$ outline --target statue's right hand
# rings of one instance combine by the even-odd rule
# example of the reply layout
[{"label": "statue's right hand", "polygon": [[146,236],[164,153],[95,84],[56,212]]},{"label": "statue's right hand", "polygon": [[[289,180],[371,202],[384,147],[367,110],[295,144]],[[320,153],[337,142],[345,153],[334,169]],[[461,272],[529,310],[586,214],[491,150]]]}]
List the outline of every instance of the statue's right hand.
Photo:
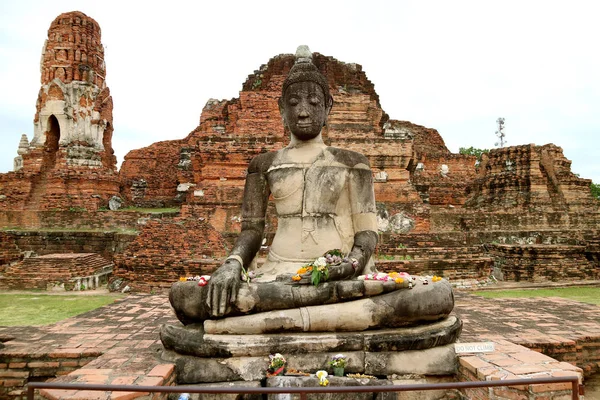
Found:
[{"label": "statue's right hand", "polygon": [[223,264],[211,277],[208,284],[207,304],[211,316],[216,317],[221,317],[231,311],[231,305],[236,302],[237,296],[241,281],[240,277],[242,266],[238,260],[232,259],[227,259]]}]

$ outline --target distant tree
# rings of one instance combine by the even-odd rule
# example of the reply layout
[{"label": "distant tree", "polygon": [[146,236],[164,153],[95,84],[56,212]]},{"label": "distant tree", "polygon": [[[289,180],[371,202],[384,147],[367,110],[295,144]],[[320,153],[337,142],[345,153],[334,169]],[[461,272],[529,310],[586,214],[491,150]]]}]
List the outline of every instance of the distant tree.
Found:
[{"label": "distant tree", "polygon": [[505,118],[501,117],[497,119],[498,129],[495,133],[496,135],[499,139],[499,141],[495,143],[496,148],[497,147],[503,147],[506,143],[504,129]]},{"label": "distant tree", "polygon": [[459,148],[459,154],[475,156],[477,157],[477,160],[481,160],[481,158],[482,154],[490,152],[489,151],[489,149],[483,149],[475,148],[471,146],[471,147],[468,148],[462,147]]},{"label": "distant tree", "polygon": [[600,184],[596,184],[592,182],[590,186],[591,192],[593,196],[597,199],[600,199]]}]

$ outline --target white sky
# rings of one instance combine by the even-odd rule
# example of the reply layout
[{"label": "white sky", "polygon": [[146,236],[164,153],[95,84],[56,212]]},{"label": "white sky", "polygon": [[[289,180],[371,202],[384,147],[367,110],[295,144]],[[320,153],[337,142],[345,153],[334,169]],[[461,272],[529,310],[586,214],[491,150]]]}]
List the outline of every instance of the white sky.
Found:
[{"label": "white sky", "polygon": [[32,139],[35,104],[40,84],[39,60],[50,23],[62,12],[80,10],[100,23],[107,68],[107,83],[114,99],[114,126],[113,145],[120,164],[126,152],[158,141],[183,138],[198,125],[201,109],[209,98],[226,99],[237,97],[247,76],[278,53],[293,53],[299,44],[308,44],[311,50],[348,62],[360,63],[378,93],[383,109],[394,119],[405,120],[439,130],[450,150],[457,152],[459,147],[494,148],[497,117],[505,117],[508,145],[554,143],[562,147],[567,158],[573,161],[572,170],[600,184],[600,158],[595,156],[600,147],[600,41],[600,1],[507,1],[298,1],[167,1],[0,0],[0,172],[11,170],[21,133]]}]

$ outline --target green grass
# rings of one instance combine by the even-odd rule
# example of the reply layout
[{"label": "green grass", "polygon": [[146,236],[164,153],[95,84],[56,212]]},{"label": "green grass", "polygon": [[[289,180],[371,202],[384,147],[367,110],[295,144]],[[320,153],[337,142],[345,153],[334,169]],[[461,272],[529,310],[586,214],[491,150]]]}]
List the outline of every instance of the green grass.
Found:
[{"label": "green grass", "polygon": [[539,289],[523,290],[482,291],[474,292],[474,294],[487,298],[522,298],[545,297],[558,297],[565,298],[585,303],[594,304],[600,304],[600,287],[571,287],[569,288]]},{"label": "green grass", "polygon": [[35,326],[51,324],[67,318],[87,312],[111,303],[123,297],[122,295],[58,295],[36,294],[0,294],[0,326]]}]

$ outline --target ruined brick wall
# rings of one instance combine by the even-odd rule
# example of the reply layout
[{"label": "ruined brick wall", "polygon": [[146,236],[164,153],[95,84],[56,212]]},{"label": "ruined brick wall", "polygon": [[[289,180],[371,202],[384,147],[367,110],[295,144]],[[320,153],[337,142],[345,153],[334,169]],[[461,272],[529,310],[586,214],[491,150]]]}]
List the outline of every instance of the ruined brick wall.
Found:
[{"label": "ruined brick wall", "polygon": [[407,168],[410,172],[410,180],[420,196],[421,200],[428,204],[436,206],[462,206],[467,198],[467,190],[476,173],[475,165],[476,157],[450,153],[437,130],[428,128],[405,121],[389,121],[395,131],[409,136],[412,140],[414,154]]},{"label": "ruined brick wall", "polygon": [[113,122],[112,115],[113,102],[105,82],[106,70],[100,27],[96,21],[80,12],[70,12],[59,15],[51,24],[43,50],[40,66],[41,74],[41,85],[36,105],[33,138],[29,144],[26,137],[19,142],[18,156],[15,160],[16,173],[0,176],[0,209],[67,209],[75,207],[93,210],[107,204],[109,198],[119,194],[119,185],[112,145]]},{"label": "ruined brick wall", "polygon": [[[248,77],[238,98],[227,101],[209,100],[202,111],[200,125],[183,140],[156,143],[148,148],[132,151],[126,157],[120,173],[126,200],[141,205],[180,203],[183,191],[187,189],[187,196],[182,208],[182,215],[206,218],[218,230],[225,235],[238,233],[241,203],[247,165],[252,158],[261,153],[280,149],[288,143],[289,137],[282,124],[277,102],[281,94],[281,86],[294,61],[294,55],[281,55],[273,58]],[[413,205],[422,203],[414,187],[409,183],[410,175],[407,169],[413,156],[412,139],[398,132],[387,122],[388,118],[380,105],[378,96],[360,65],[343,63],[314,52],[313,61],[329,81],[334,104],[323,134],[325,141],[330,145],[360,152],[368,157],[377,176],[375,188],[377,201],[389,210],[381,218],[388,218],[402,212],[419,221],[415,225],[426,231],[425,216],[427,211]],[[267,228],[272,232],[274,223]]]},{"label": "ruined brick wall", "polygon": [[125,251],[115,257],[115,264],[114,277],[125,279],[132,290],[148,292],[154,288],[167,289],[181,277],[210,274],[220,265],[228,250],[224,245],[221,235],[208,223],[197,219],[180,219],[176,220],[158,220],[150,221]]},{"label": "ruined brick wall", "polygon": [[490,150],[487,155],[483,155],[479,173],[472,185],[470,197],[466,204],[467,207],[484,210],[513,210],[518,209],[532,211],[598,211],[598,203],[593,197],[589,189],[591,180],[579,178],[570,171],[570,161],[565,158],[560,147],[553,144],[538,146],[531,144]]},{"label": "ruined brick wall", "polygon": [[516,245],[498,244],[489,246],[491,254],[496,257],[496,267],[504,280],[538,282],[550,281],[554,282],[563,281],[570,281],[590,279],[597,279],[599,274],[597,268],[585,258],[585,246],[553,245]]},{"label": "ruined brick wall", "polygon": [[57,253],[97,253],[108,260],[112,260],[115,254],[122,252],[138,235],[130,233],[78,231],[32,231],[10,230],[5,233],[11,237],[21,253],[26,252],[30,252],[36,255],[43,255]]},{"label": "ruined brick wall", "polygon": [[178,184],[192,181],[191,177],[186,179],[179,179],[180,172],[189,170],[189,165],[180,162],[182,151],[187,145],[185,140],[157,142],[147,147],[130,151],[125,157],[120,172],[121,183],[123,188],[121,193],[127,204],[142,207],[168,207],[181,204],[183,200],[177,191]]},{"label": "ruined brick wall", "polygon": [[50,290],[60,289],[69,291],[73,290],[92,289],[100,286],[102,280],[105,285],[112,270],[112,263],[101,256],[93,253],[78,253],[74,254],[52,254],[45,256],[27,258],[20,262],[6,268],[5,272],[0,279],[0,288],[4,290],[27,290],[31,289]]},{"label": "ruined brick wall", "polygon": [[5,232],[0,232],[0,273],[4,272],[7,266],[22,259],[23,256],[16,243],[13,237],[9,234]]},{"label": "ruined brick wall", "polygon": [[96,230],[134,231],[139,229],[149,220],[154,219],[173,218],[177,216],[178,212],[158,213],[151,213],[131,211],[110,211],[110,210],[91,212],[83,211],[61,211],[57,210],[45,211],[35,211],[31,210],[17,211],[12,211],[0,211],[0,228],[35,230],[87,230],[91,231]]}]

